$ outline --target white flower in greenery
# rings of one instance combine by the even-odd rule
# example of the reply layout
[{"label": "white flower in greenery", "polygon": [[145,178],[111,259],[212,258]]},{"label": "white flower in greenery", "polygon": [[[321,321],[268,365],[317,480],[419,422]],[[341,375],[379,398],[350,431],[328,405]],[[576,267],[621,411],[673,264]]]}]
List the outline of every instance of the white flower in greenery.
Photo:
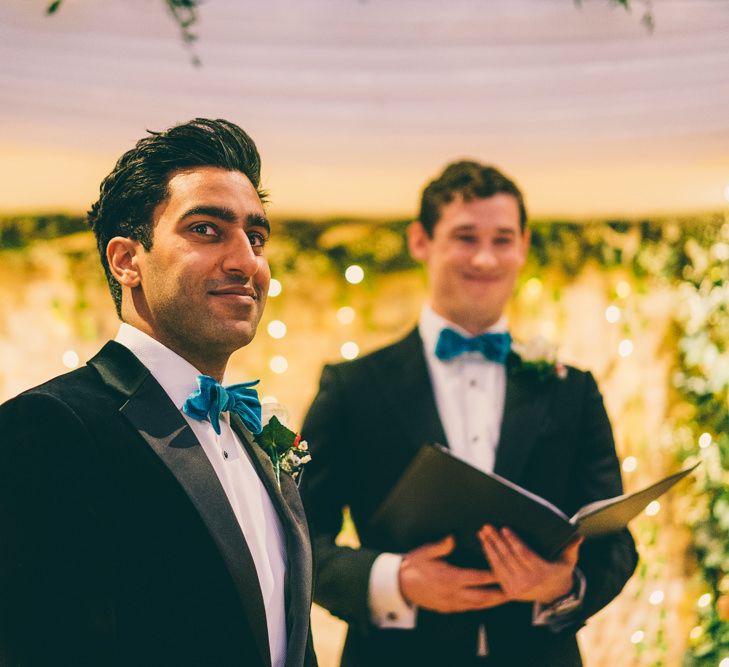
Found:
[{"label": "white flower in greenery", "polygon": [[557,357],[557,347],[542,337],[535,337],[525,344],[515,340],[512,344],[512,350],[520,359],[519,369],[534,371],[540,379],[545,379],[551,376],[555,376],[560,379],[564,379],[567,375],[567,368]]},{"label": "white flower in greenery", "polygon": [[726,392],[729,387],[729,354],[725,353],[716,358],[710,366],[711,370],[708,380],[710,390],[713,394],[717,394],[721,392]]},{"label": "white flower in greenery", "polygon": [[256,441],[266,452],[271,460],[277,480],[280,486],[280,471],[283,471],[295,479],[299,476],[303,465],[311,460],[307,443],[301,440],[301,436],[286,427],[289,416],[288,410],[282,405],[274,401],[267,401],[262,404],[262,421],[264,426],[261,432],[255,436]]},{"label": "white flower in greenery", "polygon": [[512,349],[523,361],[528,362],[544,361],[548,363],[554,363],[557,356],[557,347],[552,344],[544,337],[538,336],[525,343],[517,341],[512,342]]}]

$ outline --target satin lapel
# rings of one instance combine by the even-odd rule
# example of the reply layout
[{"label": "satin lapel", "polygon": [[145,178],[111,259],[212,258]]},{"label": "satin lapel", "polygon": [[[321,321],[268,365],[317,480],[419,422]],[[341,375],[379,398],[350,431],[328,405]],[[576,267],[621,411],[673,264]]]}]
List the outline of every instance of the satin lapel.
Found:
[{"label": "satin lapel", "polygon": [[287,564],[286,579],[287,656],[286,661],[287,667],[297,667],[303,664],[308,636],[309,626],[309,615],[312,597],[312,557],[305,515],[296,484],[288,474],[282,472],[280,476],[281,485],[280,490],[276,480],[273,466],[267,454],[254,442],[238,416],[231,414],[231,425],[242,442],[267,490],[280,519],[286,535]]},{"label": "satin lapel", "polygon": [[504,412],[500,437],[496,453],[494,472],[499,475],[517,483],[534,446],[543,420],[549,397],[544,392],[544,387],[529,373],[515,371],[514,359],[510,359],[507,365],[507,374]]},{"label": "satin lapel", "polygon": [[390,347],[388,362],[377,368],[381,380],[380,387],[383,395],[410,438],[409,444],[415,452],[425,443],[435,443],[448,446],[444,430],[438,413],[431,381],[424,354],[422,340],[416,327],[405,339]]},{"label": "satin lapel", "polygon": [[99,372],[103,380],[130,397],[120,410],[178,481],[206,525],[226,564],[253,632],[264,665],[271,665],[265,609],[253,559],[239,525],[222,487],[198,440],[184,418],[155,379],[133,354],[119,344],[109,343],[89,364]]}]

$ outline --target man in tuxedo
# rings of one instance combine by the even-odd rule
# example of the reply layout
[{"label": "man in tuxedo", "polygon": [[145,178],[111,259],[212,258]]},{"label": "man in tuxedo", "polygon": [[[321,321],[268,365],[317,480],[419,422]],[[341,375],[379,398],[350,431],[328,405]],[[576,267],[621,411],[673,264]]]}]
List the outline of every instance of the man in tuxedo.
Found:
[{"label": "man in tuxedo", "polygon": [[[429,297],[416,328],[400,341],[354,361],[327,366],[302,431],[311,444],[313,460],[302,483],[317,558],[315,600],[350,624],[341,664],[349,666],[446,665],[496,667],[582,665],[575,634],[584,622],[617,595],[637,565],[633,540],[627,530],[599,539],[570,543],[554,561],[543,560],[506,527],[484,526],[478,535],[490,568],[466,569],[448,562],[456,543],[451,535],[401,555],[370,530],[370,519],[424,443],[441,443],[459,458],[484,471],[492,471],[549,500],[569,515],[588,502],[621,494],[621,480],[611,430],[596,383],[588,372],[547,364],[541,374],[512,350],[504,310],[529,249],[529,233],[522,194],[514,183],[496,169],[473,162],[457,162],[449,167],[423,191],[419,220],[408,227],[409,252],[427,269]],[[358,550],[336,545],[344,507],[348,507],[361,544]]]},{"label": "man in tuxedo", "polygon": [[259,154],[251,138],[237,126],[224,120],[197,119],[145,137],[122,156],[104,182],[88,217],[121,322],[119,333],[86,366],[18,395],[0,408],[0,664],[7,667],[106,665],[308,667],[316,665],[310,637],[311,555],[305,519],[295,482],[284,473],[277,484],[270,461],[251,436],[260,430],[260,405],[250,385],[221,387],[229,355],[252,341],[265,304],[270,277],[264,250],[270,232],[263,206]]}]

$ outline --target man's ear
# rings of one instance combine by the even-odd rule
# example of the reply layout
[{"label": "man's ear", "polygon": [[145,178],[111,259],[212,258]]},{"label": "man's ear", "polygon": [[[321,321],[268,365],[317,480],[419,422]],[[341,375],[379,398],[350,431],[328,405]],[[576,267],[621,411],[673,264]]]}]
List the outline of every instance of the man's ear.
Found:
[{"label": "man's ear", "polygon": [[138,260],[138,256],[142,249],[141,243],[132,239],[125,237],[114,237],[107,243],[106,254],[107,260],[112,274],[117,281],[123,286],[130,288],[138,287],[141,282],[141,277]]},{"label": "man's ear", "polygon": [[407,237],[408,247],[411,257],[416,260],[422,262],[426,261],[428,254],[428,249],[430,238],[428,234],[420,221],[414,221],[407,227]]}]

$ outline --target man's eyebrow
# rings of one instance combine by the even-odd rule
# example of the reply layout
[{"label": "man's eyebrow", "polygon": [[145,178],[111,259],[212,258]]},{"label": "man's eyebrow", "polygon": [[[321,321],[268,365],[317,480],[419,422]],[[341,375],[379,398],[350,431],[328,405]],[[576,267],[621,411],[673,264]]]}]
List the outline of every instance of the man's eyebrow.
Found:
[{"label": "man's eyebrow", "polygon": [[247,227],[263,227],[266,231],[270,233],[270,225],[266,217],[259,214],[249,214],[247,217]]},{"label": "man's eyebrow", "polygon": [[[474,232],[478,231],[478,224],[465,222],[456,225],[451,229],[451,233],[455,233]],[[513,236],[517,234],[514,228],[506,226],[500,226],[495,229],[495,233],[501,235],[509,235]]]},{"label": "man's eyebrow", "polygon": [[189,217],[199,215],[213,217],[231,223],[236,222],[237,216],[233,210],[229,208],[211,205],[200,205],[187,210],[180,218],[181,221]]},{"label": "man's eyebrow", "polygon": [[460,223],[452,228],[451,232],[456,232],[473,231],[476,229],[476,225],[471,223]]}]

